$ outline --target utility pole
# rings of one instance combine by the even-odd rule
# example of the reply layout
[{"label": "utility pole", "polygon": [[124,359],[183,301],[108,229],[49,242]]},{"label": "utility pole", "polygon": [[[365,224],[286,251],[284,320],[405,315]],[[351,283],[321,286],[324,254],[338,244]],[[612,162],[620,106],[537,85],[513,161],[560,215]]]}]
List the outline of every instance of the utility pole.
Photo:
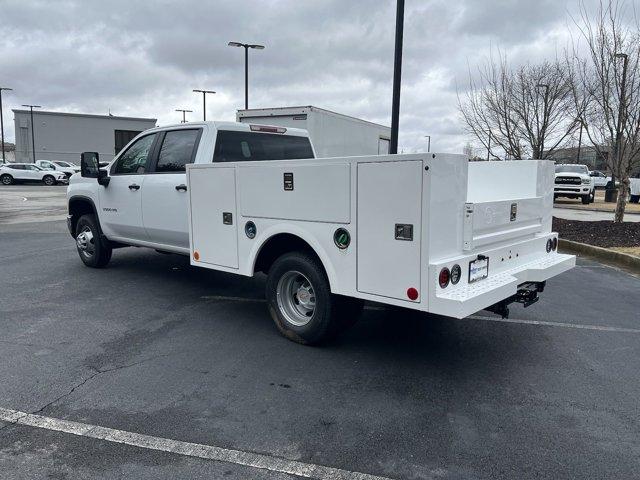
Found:
[{"label": "utility pole", "polygon": [[544,88],[545,90],[543,102],[543,113],[542,117],[543,121],[542,130],[538,124],[538,135],[537,142],[538,152],[536,156],[537,159],[541,159],[544,154],[544,137],[546,128],[547,108],[548,99],[549,85],[547,84],[538,84],[537,87],[540,88]]},{"label": "utility pole", "polygon": [[175,109],[175,111],[180,112],[182,112],[182,118],[183,116],[181,123],[187,123],[186,118],[186,113],[192,113],[192,111],[191,110],[183,109]]},{"label": "utility pole", "polygon": [[265,45],[255,44],[249,44],[238,42],[228,42],[228,46],[237,47],[243,47],[245,51],[244,50],[245,68],[245,110],[248,109],[248,48],[261,50],[265,48]]},{"label": "utility pole", "polygon": [[[581,119],[580,122],[580,127],[579,134],[578,147],[577,158],[576,163],[579,164],[580,163],[581,151],[582,138],[583,128],[583,123]],[[595,168],[595,159],[594,161],[594,170]]]},{"label": "utility pole", "polygon": [[[626,102],[626,81],[628,62],[628,55],[624,53],[615,53],[614,58],[623,58],[623,67],[621,84],[618,116],[615,146],[614,145],[616,161],[619,167],[622,166],[622,161],[623,149],[621,148],[622,138],[622,132],[626,119],[624,119]],[[615,172],[612,168],[611,184],[610,188],[605,191],[605,202],[613,202],[617,199],[615,183]]]},{"label": "utility pole", "polygon": [[4,130],[3,120],[2,99],[2,91],[12,91],[12,88],[6,87],[0,87],[0,136],[2,155],[2,162],[6,163],[5,154]]},{"label": "utility pole", "polygon": [[427,152],[430,152],[430,150],[431,136],[429,135],[425,135],[425,138],[429,139],[428,140],[428,147]]},{"label": "utility pole", "polygon": [[203,121],[206,121],[206,95],[207,93],[214,94],[217,92],[209,90],[194,89],[193,92],[200,93],[204,94],[203,95]]},{"label": "utility pole", "polygon": [[41,106],[37,105],[26,105],[24,104],[21,106],[25,107],[29,107],[30,111],[31,132],[32,142],[32,156],[34,165],[36,160],[35,155],[35,130],[33,118],[33,109],[36,108],[41,108]]},{"label": "utility pole", "polygon": [[399,129],[399,112],[400,104],[401,82],[402,55],[403,43],[404,2],[405,0],[397,0],[395,39],[394,66],[393,87],[392,110],[390,147],[389,154],[397,154]]}]

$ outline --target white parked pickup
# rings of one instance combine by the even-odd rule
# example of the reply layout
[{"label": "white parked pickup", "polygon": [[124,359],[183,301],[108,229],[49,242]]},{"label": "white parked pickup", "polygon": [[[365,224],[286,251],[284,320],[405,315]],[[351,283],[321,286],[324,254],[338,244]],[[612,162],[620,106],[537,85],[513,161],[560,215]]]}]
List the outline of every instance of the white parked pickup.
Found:
[{"label": "white parked pickup", "polygon": [[557,234],[551,231],[554,178],[552,161],[469,162],[464,155],[436,154],[385,155],[317,159],[305,130],[237,123],[205,122],[151,129],[138,136],[102,171],[95,153],[83,153],[81,176],[73,176],[68,190],[69,211],[68,224],[81,258],[87,266],[102,267],[108,263],[113,248],[133,245],[189,255],[192,265],[247,276],[265,271],[268,309],[279,330],[288,338],[304,344],[318,343],[350,326],[367,300],[460,318],[485,309],[507,316],[509,303],[519,302],[527,306],[535,302],[548,279],[575,266],[575,256],[557,253]]}]

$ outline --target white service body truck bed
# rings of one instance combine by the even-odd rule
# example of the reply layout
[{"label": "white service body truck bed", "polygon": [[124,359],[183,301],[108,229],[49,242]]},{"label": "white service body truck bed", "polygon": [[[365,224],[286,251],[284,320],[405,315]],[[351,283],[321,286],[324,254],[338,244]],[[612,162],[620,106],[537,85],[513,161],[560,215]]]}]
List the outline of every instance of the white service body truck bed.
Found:
[{"label": "white service body truck bed", "polygon": [[[554,184],[554,164],[547,161],[470,162],[462,155],[434,154],[410,154],[316,159],[198,164],[187,165],[191,264],[197,266],[249,276],[254,274],[256,258],[267,241],[277,235],[293,235],[307,243],[322,262],[332,293],[461,318],[515,297],[524,284],[542,282],[575,266],[575,256],[557,253],[557,235],[551,231]],[[351,240],[346,248],[340,248],[334,238],[338,229],[346,230]],[[244,232],[248,221],[255,225],[255,234],[252,239]],[[455,285],[451,274],[457,264],[461,273]],[[449,273],[445,286],[440,284],[445,267]]]}]

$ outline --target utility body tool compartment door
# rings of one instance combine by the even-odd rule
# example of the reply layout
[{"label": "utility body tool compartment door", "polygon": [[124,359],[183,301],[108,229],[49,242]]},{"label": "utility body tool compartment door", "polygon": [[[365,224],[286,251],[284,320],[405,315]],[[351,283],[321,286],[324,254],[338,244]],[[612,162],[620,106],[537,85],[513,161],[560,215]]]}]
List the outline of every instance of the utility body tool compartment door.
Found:
[{"label": "utility body tool compartment door", "polygon": [[235,167],[218,167],[202,169],[188,169],[188,190],[190,202],[190,209],[192,261],[196,264],[208,264],[238,269],[237,227]]},{"label": "utility body tool compartment door", "polygon": [[407,295],[407,289],[412,288],[420,290],[421,263],[422,161],[389,162],[359,163],[357,169],[357,289],[361,292],[409,301]]}]

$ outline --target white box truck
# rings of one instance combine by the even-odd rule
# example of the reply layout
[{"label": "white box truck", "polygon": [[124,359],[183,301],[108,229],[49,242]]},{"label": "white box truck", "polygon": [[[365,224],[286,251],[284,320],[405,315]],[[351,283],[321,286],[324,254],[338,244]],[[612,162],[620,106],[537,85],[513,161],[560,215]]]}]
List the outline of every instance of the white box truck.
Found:
[{"label": "white box truck", "polygon": [[548,161],[468,162],[466,156],[446,154],[378,155],[316,159],[306,131],[284,127],[226,122],[197,122],[150,129],[138,136],[103,170],[95,153],[83,153],[80,175],[71,176],[68,192],[68,226],[82,260],[88,267],[106,267],[114,249],[127,246],[149,247],[160,251],[189,255],[192,265],[245,276],[267,273],[266,298],[269,311],[279,330],[288,338],[306,345],[321,342],[352,325],[366,300],[459,318],[487,309],[506,316],[511,302],[529,305],[536,302],[548,279],[573,267],[576,257],[557,253],[557,234],[551,231],[555,165]]},{"label": "white box truck", "polygon": [[307,130],[314,147],[316,156],[323,158],[345,156],[380,155],[389,154],[389,147],[391,131],[388,127],[353,117],[312,106],[270,108],[260,109],[238,110],[236,116],[237,122],[271,125],[289,128],[298,128]]}]

